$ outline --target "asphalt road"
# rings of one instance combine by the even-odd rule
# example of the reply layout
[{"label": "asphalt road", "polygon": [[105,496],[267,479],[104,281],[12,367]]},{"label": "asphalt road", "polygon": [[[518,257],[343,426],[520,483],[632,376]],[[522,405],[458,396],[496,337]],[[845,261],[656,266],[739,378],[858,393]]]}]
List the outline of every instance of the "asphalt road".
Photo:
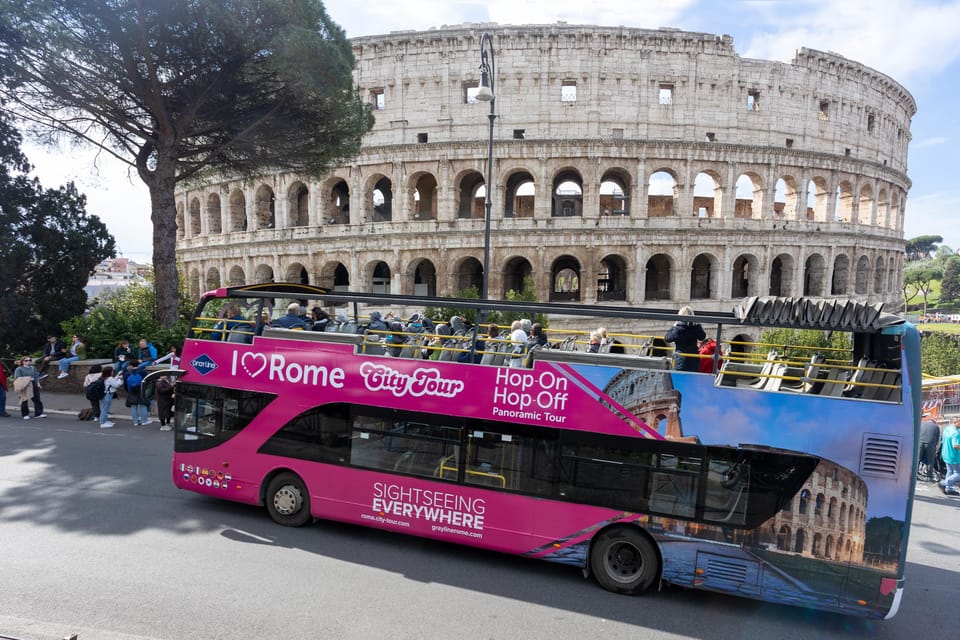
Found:
[{"label": "asphalt road", "polygon": [[274,525],[261,509],[219,501],[175,489],[170,480],[171,434],[158,432],[156,424],[136,431],[127,420],[109,432],[60,414],[41,420],[0,419],[0,639],[57,640],[77,633],[79,640],[164,639],[429,638],[507,639],[624,638],[749,638],[947,638],[956,635],[960,586],[960,499],[948,499],[926,484],[918,487],[908,560],[907,589],[899,615],[892,621],[868,621],[671,587],[638,598],[609,594],[571,568],[329,522],[294,530]]}]

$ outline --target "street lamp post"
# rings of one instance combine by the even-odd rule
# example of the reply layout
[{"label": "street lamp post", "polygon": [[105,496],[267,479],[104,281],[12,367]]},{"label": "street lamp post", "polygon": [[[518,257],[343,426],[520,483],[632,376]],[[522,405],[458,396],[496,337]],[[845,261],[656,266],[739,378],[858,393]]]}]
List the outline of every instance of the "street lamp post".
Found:
[{"label": "street lamp post", "polygon": [[490,102],[489,123],[488,154],[486,172],[486,184],[484,246],[482,288],[480,294],[480,300],[487,300],[489,292],[489,275],[493,181],[492,177],[493,161],[493,142],[495,114],[495,95],[494,91],[495,65],[494,51],[490,35],[484,31],[481,37],[480,45],[481,53],[481,79],[476,97],[478,101]]}]

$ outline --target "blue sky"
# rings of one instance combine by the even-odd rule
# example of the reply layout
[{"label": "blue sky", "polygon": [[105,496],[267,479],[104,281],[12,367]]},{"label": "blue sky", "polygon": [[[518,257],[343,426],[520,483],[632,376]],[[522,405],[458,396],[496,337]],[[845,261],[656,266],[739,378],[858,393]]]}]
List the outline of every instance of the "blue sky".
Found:
[{"label": "blue sky", "polygon": [[[942,235],[947,246],[960,250],[960,188],[953,165],[960,136],[960,120],[956,106],[960,100],[960,1],[896,0],[875,1],[761,0],[706,1],[688,0],[494,0],[483,2],[456,0],[409,0],[399,5],[393,0],[327,0],[328,14],[352,37],[460,24],[466,22],[494,22],[502,25],[567,23],[646,28],[668,27],[733,36],[735,50],[741,57],[789,61],[800,47],[831,51],[879,70],[904,85],[917,101],[918,111],[912,122],[908,175],[913,183],[907,202],[905,236]],[[71,178],[88,197],[88,211],[104,218],[124,255],[148,261],[151,249],[149,202],[145,186],[124,167],[102,155],[72,151],[48,153],[29,145],[25,148],[45,186],[56,186]]]}]

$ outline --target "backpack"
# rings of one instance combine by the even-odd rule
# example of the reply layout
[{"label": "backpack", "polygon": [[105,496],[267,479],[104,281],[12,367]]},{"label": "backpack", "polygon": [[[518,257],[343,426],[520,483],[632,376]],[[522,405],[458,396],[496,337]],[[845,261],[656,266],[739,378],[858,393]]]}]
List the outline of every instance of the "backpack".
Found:
[{"label": "backpack", "polygon": [[125,383],[127,391],[134,391],[135,388],[138,392],[143,380],[143,376],[137,371],[133,371],[127,378]]},{"label": "backpack", "polygon": [[88,385],[85,392],[85,397],[89,400],[94,401],[98,401],[104,398],[106,394],[105,384],[102,378],[99,378]]},{"label": "backpack", "polygon": [[83,421],[87,421],[95,419],[97,417],[94,413],[92,408],[83,408],[78,414],[78,420]]}]

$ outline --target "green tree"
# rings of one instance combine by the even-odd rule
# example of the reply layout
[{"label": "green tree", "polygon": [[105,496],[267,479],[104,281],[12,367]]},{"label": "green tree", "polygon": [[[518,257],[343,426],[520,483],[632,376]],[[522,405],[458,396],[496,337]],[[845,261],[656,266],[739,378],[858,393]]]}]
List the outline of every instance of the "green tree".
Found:
[{"label": "green tree", "polygon": [[156,296],[152,285],[138,283],[103,293],[94,300],[90,310],[63,323],[64,333],[83,335],[86,340],[88,356],[100,358],[111,357],[119,339],[128,339],[133,346],[141,337],[153,342],[161,355],[172,346],[182,344],[193,307],[190,300],[181,293],[180,300],[181,316],[173,327],[165,328],[158,325],[155,316]]},{"label": "green tree", "polygon": [[936,245],[943,242],[942,236],[936,235],[926,235],[916,237],[907,241],[906,248],[906,253],[907,261],[916,261],[930,258],[937,248]]},{"label": "green tree", "polygon": [[0,0],[0,76],[13,79],[0,85],[0,96],[16,107],[17,115],[38,132],[91,143],[129,165],[147,185],[150,193],[157,317],[162,327],[174,326],[178,316],[178,276],[175,259],[176,213],[175,185],[213,172],[250,178],[265,171],[287,171],[318,175],[356,155],[363,135],[372,127],[373,116],[352,85],[353,54],[342,29],[329,18],[320,0],[36,0]]},{"label": "green tree", "polygon": [[903,289],[902,289],[905,305],[917,295],[922,296],[923,304],[922,313],[926,315],[929,295],[934,281],[942,279],[943,271],[936,263],[930,259],[908,263],[904,269]]},{"label": "green tree", "polygon": [[[446,307],[434,308],[426,308],[424,313],[433,320],[437,322],[447,322],[452,316],[457,315],[466,319],[471,322],[476,322],[477,310],[472,308]],[[538,302],[535,291],[535,283],[531,277],[524,280],[523,291],[508,290],[505,299],[510,301],[527,302]],[[531,315],[520,312],[512,312],[490,311],[487,316],[487,323],[494,324],[503,327],[509,327],[513,320],[521,319]],[[475,285],[459,291],[455,297],[465,299],[479,299],[479,290]],[[531,321],[540,323],[545,329],[548,325],[548,318],[543,314],[535,314]]]},{"label": "green tree", "polygon": [[865,528],[864,551],[879,558],[883,562],[895,562],[899,557],[904,534],[904,521],[896,520],[888,516],[877,518],[872,518],[867,521]]},{"label": "green tree", "polygon": [[953,254],[946,259],[941,282],[940,299],[943,302],[955,303],[960,302],[960,256]]},{"label": "green tree", "polygon": [[930,333],[924,335],[921,342],[921,368],[923,373],[934,376],[960,375],[960,347],[955,336],[944,333]]},{"label": "green tree", "polygon": [[[776,349],[780,355],[795,361],[806,361],[819,351],[828,359],[849,359],[849,352],[851,345],[849,335],[842,332],[832,332],[816,330],[803,330],[783,328],[764,330],[759,341],[770,346],[765,349]],[[842,357],[837,350],[843,350]]]},{"label": "green tree", "polygon": [[114,240],[97,216],[87,216],[85,209],[85,197],[70,183],[57,189],[44,189],[38,180],[24,175],[31,167],[20,149],[20,134],[0,115],[0,227],[3,231],[0,253],[0,349],[4,355],[31,352],[39,348],[48,334],[60,335],[60,322],[84,311],[86,303],[84,288],[95,267],[101,260],[115,255]]}]

